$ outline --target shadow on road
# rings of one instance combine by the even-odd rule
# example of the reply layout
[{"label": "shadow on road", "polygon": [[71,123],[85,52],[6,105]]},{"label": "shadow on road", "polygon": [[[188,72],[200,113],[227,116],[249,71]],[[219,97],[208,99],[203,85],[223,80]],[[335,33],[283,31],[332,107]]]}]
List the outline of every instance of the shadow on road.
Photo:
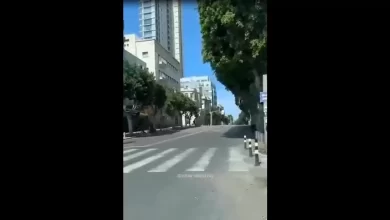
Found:
[{"label": "shadow on road", "polygon": [[154,133],[137,133],[132,135],[132,137],[151,137],[164,135],[173,134],[178,132],[181,130],[174,129],[170,129],[172,130],[157,131]]},{"label": "shadow on road", "polygon": [[255,138],[255,136],[250,127],[251,126],[234,126],[226,132],[222,134],[222,137],[231,138],[239,138],[243,139],[244,137],[245,134],[247,138],[251,138],[251,139]]},{"label": "shadow on road", "polygon": [[199,126],[191,126],[189,127],[174,127],[171,129],[167,130],[157,131],[154,133],[133,133],[132,137],[152,137],[157,136],[168,135],[176,133],[180,131],[192,128],[195,128]]},{"label": "shadow on road", "polygon": [[136,142],[132,139],[125,139],[127,140],[123,140],[123,144],[126,144],[132,143]]}]

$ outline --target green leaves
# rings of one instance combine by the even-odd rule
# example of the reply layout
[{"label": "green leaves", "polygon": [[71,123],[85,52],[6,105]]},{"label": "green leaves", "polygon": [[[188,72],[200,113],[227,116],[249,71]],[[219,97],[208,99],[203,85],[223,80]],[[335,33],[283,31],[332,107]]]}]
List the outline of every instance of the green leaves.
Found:
[{"label": "green leaves", "polygon": [[167,96],[165,88],[161,85],[160,84],[156,84],[154,90],[153,104],[157,106],[159,109],[163,107],[167,99]]},{"label": "green leaves", "polygon": [[140,66],[135,65],[131,65],[127,62],[124,62],[124,81],[123,90],[124,90],[123,94],[124,98],[129,98],[130,100],[134,100],[137,105],[145,106],[152,104],[153,98],[154,97],[155,81],[153,75],[149,73],[146,69],[141,68]]},{"label": "green leaves", "polygon": [[184,107],[184,111],[187,117],[190,118],[193,116],[198,117],[199,111],[198,107],[197,107],[195,102],[188,97],[185,97],[184,104],[185,102]]},{"label": "green leaves", "polygon": [[[256,90],[260,90],[261,86],[261,75],[267,74],[267,54],[266,50],[267,44],[267,1],[254,0],[250,1],[230,0],[198,0],[198,8],[200,19],[202,38],[202,54],[204,62],[208,62],[215,73],[217,80],[220,82],[237,97],[245,100],[250,94],[258,96],[258,91],[253,91],[251,85],[255,85]],[[242,110],[245,105],[253,102],[253,97],[239,105]]]}]

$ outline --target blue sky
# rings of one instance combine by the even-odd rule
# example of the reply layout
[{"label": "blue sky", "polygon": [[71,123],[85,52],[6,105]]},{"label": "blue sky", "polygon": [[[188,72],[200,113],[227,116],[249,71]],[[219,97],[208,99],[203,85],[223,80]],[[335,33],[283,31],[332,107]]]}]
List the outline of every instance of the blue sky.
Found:
[{"label": "blue sky", "polygon": [[[196,8],[197,6],[195,2],[190,1],[183,3],[182,7],[183,25],[182,23],[183,33],[183,48],[184,70],[184,77],[195,76],[200,76],[207,75],[211,77],[216,86],[217,92],[217,102],[225,107],[225,115],[231,114],[236,120],[240,112],[239,108],[235,104],[234,97],[231,92],[227,91],[223,85],[217,81],[209,64],[207,63],[203,63],[201,52],[202,45],[201,44],[201,37],[199,20],[199,16]],[[125,3],[124,8],[125,34],[136,33],[139,37],[139,18],[138,3]]]}]

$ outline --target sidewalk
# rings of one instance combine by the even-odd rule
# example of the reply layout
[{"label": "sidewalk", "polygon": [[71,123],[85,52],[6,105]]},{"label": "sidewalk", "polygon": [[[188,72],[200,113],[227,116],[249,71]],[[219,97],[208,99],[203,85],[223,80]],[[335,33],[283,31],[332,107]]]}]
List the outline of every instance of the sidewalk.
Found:
[{"label": "sidewalk", "polygon": [[191,127],[172,127],[161,130],[157,130],[157,132],[155,133],[138,133],[134,135],[130,138],[129,135],[127,135],[129,138],[122,141],[124,146],[130,144],[138,146],[142,145],[146,145],[168,139],[174,138],[190,133],[194,132],[194,128],[196,132],[197,130],[203,128],[201,127],[189,126]]}]

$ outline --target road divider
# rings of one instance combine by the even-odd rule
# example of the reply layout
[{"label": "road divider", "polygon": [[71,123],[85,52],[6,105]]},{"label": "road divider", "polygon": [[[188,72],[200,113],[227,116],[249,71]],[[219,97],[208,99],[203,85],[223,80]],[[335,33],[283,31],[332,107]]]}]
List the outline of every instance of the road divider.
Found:
[{"label": "road divider", "polygon": [[255,157],[255,166],[260,166],[261,162],[260,163],[260,158],[258,146],[258,139],[255,139],[255,147],[254,151]]},{"label": "road divider", "polygon": [[248,147],[249,153],[249,157],[252,157],[253,155],[252,146],[250,141],[250,143]]}]

